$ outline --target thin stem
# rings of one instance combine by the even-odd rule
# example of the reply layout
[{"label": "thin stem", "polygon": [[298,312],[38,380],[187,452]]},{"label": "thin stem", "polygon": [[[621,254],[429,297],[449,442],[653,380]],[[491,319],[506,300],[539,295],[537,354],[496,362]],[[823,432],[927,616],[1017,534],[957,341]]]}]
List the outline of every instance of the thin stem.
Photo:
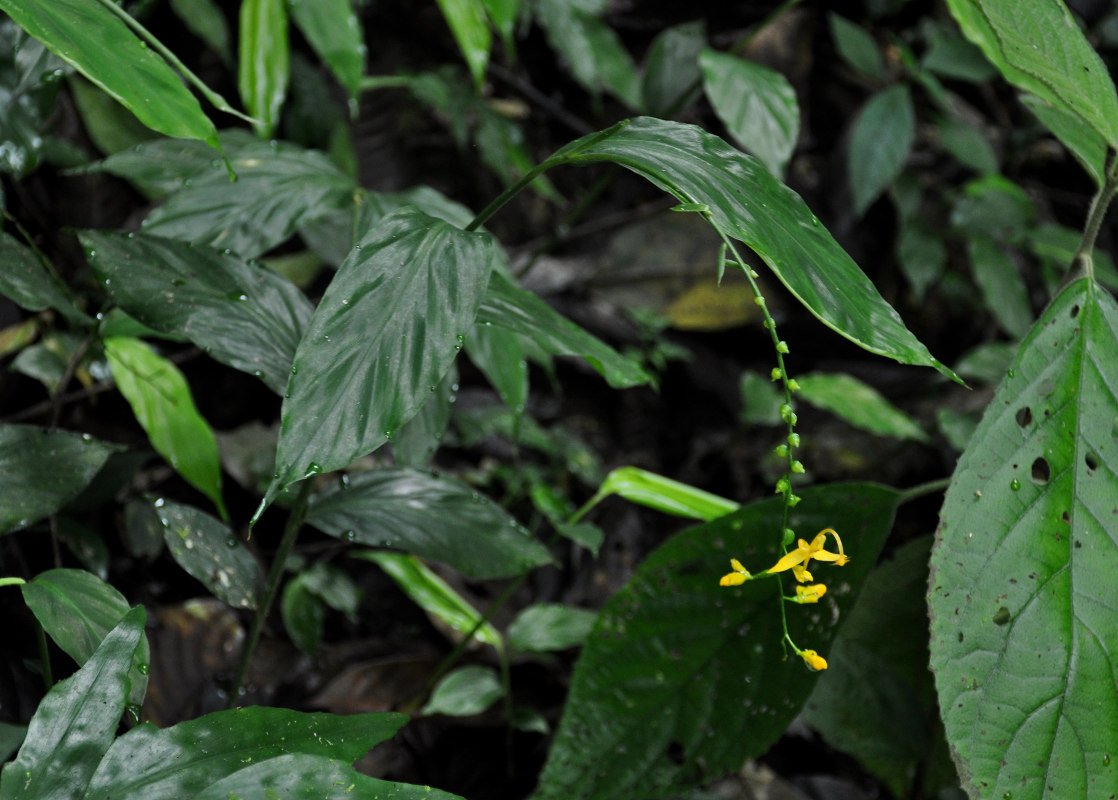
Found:
[{"label": "thin stem", "polygon": [[1081,266],[1086,277],[1094,281],[1093,251],[1101,226],[1118,186],[1118,161],[1112,151],[1106,173],[1106,180],[1092,199],[1082,238],[1073,260],[1072,267]]},{"label": "thin stem", "polygon": [[469,232],[475,231],[506,204],[517,194],[529,185],[537,177],[552,165],[545,161],[538,165],[504,190],[501,194],[484,209],[464,229]]},{"label": "thin stem", "polygon": [[305,517],[313,480],[304,480],[289,515],[278,547],[273,559],[266,583],[265,592],[258,605],[242,654],[241,660],[229,694],[229,706],[233,706],[242,689],[250,661],[258,643],[262,628],[275,597],[284,572],[286,562],[292,550]]},{"label": "thin stem", "polygon": [[[469,631],[464,635],[451,652],[442,660],[426,682],[424,693],[428,691],[453,667],[472,640],[478,630],[488,622],[491,618],[523,583],[527,577],[527,573],[523,573],[510,583],[494,601]],[[505,656],[502,651],[499,655],[502,660]]]},{"label": "thin stem", "polygon": [[906,503],[924,496],[937,493],[946,489],[950,484],[951,479],[948,477],[927,482],[910,488],[901,493],[900,504]]}]

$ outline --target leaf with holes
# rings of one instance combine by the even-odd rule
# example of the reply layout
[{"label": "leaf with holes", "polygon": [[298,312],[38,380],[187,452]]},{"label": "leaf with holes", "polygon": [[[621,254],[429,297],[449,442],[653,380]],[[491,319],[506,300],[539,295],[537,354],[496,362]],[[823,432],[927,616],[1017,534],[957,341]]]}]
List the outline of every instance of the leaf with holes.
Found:
[{"label": "leaf with holes", "polygon": [[1118,608],[1113,587],[1118,568],[1118,476],[1118,306],[1107,292],[1087,279],[1079,279],[1058,296],[1029,333],[959,462],[943,505],[930,578],[931,658],[943,717],[959,770],[973,797],[1027,800],[1073,797],[1091,800],[1109,798],[1118,780],[1118,727],[1118,699],[1113,678],[1118,670]]}]

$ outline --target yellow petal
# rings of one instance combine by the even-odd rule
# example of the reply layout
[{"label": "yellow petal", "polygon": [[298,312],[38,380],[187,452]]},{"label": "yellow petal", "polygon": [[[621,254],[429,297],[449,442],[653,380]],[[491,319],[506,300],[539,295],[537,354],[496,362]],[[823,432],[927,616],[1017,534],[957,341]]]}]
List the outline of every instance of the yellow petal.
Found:
[{"label": "yellow petal", "polygon": [[731,560],[731,566],[734,571],[745,574],[748,577],[749,573],[737,559],[733,558]]},{"label": "yellow petal", "polygon": [[805,552],[798,548],[782,556],[774,566],[769,568],[768,572],[772,573],[785,571],[802,563],[805,559]]},{"label": "yellow petal", "polygon": [[799,655],[802,657],[809,669],[813,671],[821,671],[827,669],[827,661],[822,657],[818,655],[816,651],[808,649],[800,652]]},{"label": "yellow petal", "polygon": [[793,567],[793,572],[796,580],[801,583],[809,582],[813,580],[812,574],[802,565],[797,565]]},{"label": "yellow petal", "polygon": [[796,586],[796,601],[800,603],[817,603],[820,598],[826,593],[826,586],[822,584],[816,584],[808,586]]},{"label": "yellow petal", "polygon": [[720,582],[720,586],[735,586],[740,585],[749,580],[749,575],[738,572],[731,572],[721,577]]}]

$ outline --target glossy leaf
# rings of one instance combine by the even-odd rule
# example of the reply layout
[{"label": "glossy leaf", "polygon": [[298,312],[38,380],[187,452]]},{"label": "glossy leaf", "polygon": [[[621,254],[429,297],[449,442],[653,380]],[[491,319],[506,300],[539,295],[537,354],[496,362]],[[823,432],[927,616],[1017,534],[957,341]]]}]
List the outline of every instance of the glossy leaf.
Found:
[{"label": "glossy leaf", "polygon": [[93,320],[77,307],[42,263],[34,252],[7,233],[0,232],[0,262],[5,266],[0,272],[0,293],[21,307],[30,311],[41,311],[47,308],[53,308],[75,323],[89,325]]},{"label": "glossy leaf", "polygon": [[545,652],[562,650],[581,645],[585,642],[595,623],[597,614],[589,610],[557,604],[536,604],[522,610],[509,626],[507,632],[510,646],[517,651]]},{"label": "glossy leaf", "polygon": [[242,0],[240,7],[240,23],[238,88],[243,102],[251,115],[261,122],[253,127],[261,138],[269,138],[278,124],[290,76],[290,58],[287,14],[284,0]]},{"label": "glossy leaf", "polygon": [[130,30],[122,20],[97,0],[54,0],[47,4],[33,0],[0,0],[0,8],[29,33],[126,107],[145,125],[168,136],[199,139],[214,147],[219,147],[216,129],[203,112],[198,102],[173,69]]},{"label": "glossy leaf", "polygon": [[862,215],[889,186],[904,168],[915,134],[915,114],[909,89],[906,85],[898,84],[882,91],[872,97],[858,114],[851,131],[848,155],[848,173],[856,213]]},{"label": "glossy leaf", "polygon": [[306,522],[339,539],[371,546],[392,547],[447,564],[472,577],[489,578],[514,576],[551,561],[547,550],[499,506],[473,488],[453,478],[412,469],[387,467],[351,475],[312,498]]},{"label": "glossy leaf", "polygon": [[[778,593],[771,579],[750,581],[735,589],[718,586],[732,556],[757,571],[773,563],[780,553],[781,501],[775,498],[750,505],[710,523],[681,532],[649,555],[624,588],[607,601],[576,666],[564,713],[534,798],[661,798],[740,766],[746,759],[763,752],[788,728],[817,680],[797,656],[780,659],[782,632]],[[834,622],[848,613],[891,526],[899,495],[891,490],[866,484],[840,484],[804,491],[790,523],[803,534],[831,526],[840,531],[851,562],[842,568],[822,566],[813,573],[831,585],[819,607],[788,606],[788,628],[793,640],[826,656],[835,631]]]},{"label": "glossy leaf", "polygon": [[[71,569],[55,569],[40,573],[21,587],[24,600],[44,630],[56,644],[81,666],[89,660],[107,635],[129,611],[130,605],[116,589],[90,572]],[[131,688],[128,697],[128,704],[139,708],[146,693],[150,651],[146,635],[142,635],[128,673]]]},{"label": "glossy leaf", "polygon": [[235,607],[255,609],[264,584],[263,573],[257,561],[234,533],[222,522],[193,507],[160,499],[155,501],[154,507],[162,525],[164,541],[173,557],[186,572],[204,584],[212,594]]},{"label": "glossy leaf", "polygon": [[402,466],[422,468],[428,466],[439,446],[450,419],[452,406],[455,401],[458,384],[458,370],[453,365],[437,386],[432,394],[413,418],[403,425],[392,439],[391,446],[396,463]]},{"label": "glossy leaf", "polygon": [[858,428],[882,435],[924,442],[928,441],[928,436],[914,420],[896,407],[872,387],[846,373],[810,373],[796,377],[801,388],[795,396],[810,404],[831,412],[846,422]]},{"label": "glossy leaf", "polygon": [[617,495],[627,500],[668,514],[706,521],[710,521],[739,509],[739,504],[697,488],[636,467],[628,466],[615,469],[609,473],[587,506],[595,505],[609,495]]},{"label": "glossy leaf", "polygon": [[231,250],[247,258],[256,257],[291,237],[299,226],[337,209],[345,209],[352,204],[355,187],[351,179],[336,168],[324,154],[288,146],[275,147],[264,142],[240,150],[231,161],[239,179],[231,184],[223,171],[214,167],[193,177],[144,220],[143,230],[148,233]]},{"label": "glossy leaf", "polygon": [[[364,755],[371,747],[392,737],[408,718],[402,714],[361,714],[346,716],[318,713],[302,713],[280,708],[250,707],[218,712],[162,729],[145,722],[116,740],[94,774],[86,800],[175,800],[198,795],[226,777],[281,756],[304,754],[351,763]],[[281,771],[282,762],[255,775],[263,779]]]},{"label": "glossy leaf", "polygon": [[1101,134],[1082,123],[1081,119],[1073,113],[1043,100],[1033,95],[1026,94],[1020,99],[1068,150],[1090,175],[1097,187],[1103,187],[1105,180],[1107,149],[1106,142]]},{"label": "glossy leaf", "polygon": [[795,90],[783,75],[763,65],[706,48],[700,57],[705,92],[715,111],[737,143],[748,152],[756,156],[777,178],[782,175],[795,147],[799,132],[800,115]]},{"label": "glossy leaf", "polygon": [[564,60],[573,77],[587,90],[596,94],[605,88],[634,109],[640,106],[640,87],[635,65],[616,33],[601,20],[578,4],[564,0],[537,0],[535,11],[549,44]]},{"label": "glossy leaf", "polygon": [[105,352],[118,388],[132,408],[138,422],[148,435],[152,445],[184,479],[212,500],[222,515],[226,515],[221,493],[221,476],[216,441],[210,427],[197,411],[185,378],[174,364],[158,355],[139,339],[112,337],[104,341]]},{"label": "glossy leaf", "polygon": [[483,84],[491,46],[491,34],[487,23],[485,9],[479,0],[437,0],[443,16],[451,30],[472,76],[476,90],[480,92]]},{"label": "glossy leaf", "polygon": [[735,150],[722,140],[694,126],[640,117],[579,139],[556,152],[545,165],[615,162],[641,175],[685,203],[705,204],[709,221],[718,231],[744,242],[760,256],[779,279],[807,309],[829,327],[869,351],[907,363],[933,367],[949,377],[954,375],[934,358],[901,321],[899,316],[796,194],[778,181],[756,160]]},{"label": "glossy leaf", "polygon": [[373,551],[361,551],[354,556],[377,564],[418,605],[427,613],[461,636],[474,630],[474,638],[499,650],[503,649],[503,641],[500,634],[476,609],[448,584],[415,557],[403,554]]},{"label": "glossy leaf", "polygon": [[948,0],[948,7],[968,39],[979,46],[987,57],[1013,85],[1077,116],[1112,146],[1118,146],[1118,95],[1104,63],[1088,42],[1062,0],[1038,0],[1023,6],[1013,0]]},{"label": "glossy leaf", "polygon": [[1112,576],[1118,572],[1118,550],[1112,522],[1118,512],[1118,439],[1114,438],[1118,408],[1118,308],[1110,294],[1085,278],[1064,288],[1030,331],[958,464],[942,508],[930,579],[931,661],[948,738],[954,747],[959,773],[973,798],[1002,798],[1007,791],[1018,800],[1109,797],[1118,781],[1118,728],[1102,721],[1118,719],[1118,695],[1114,690],[1118,644]]},{"label": "glossy leaf", "polygon": [[313,49],[328,66],[348,93],[352,102],[356,101],[364,68],[366,49],[362,30],[350,0],[317,0],[310,2],[303,0],[287,0],[287,7],[293,20]]},{"label": "glossy leaf", "polygon": [[122,448],[95,439],[89,436],[61,430],[49,430],[33,426],[0,424],[0,496],[5,500],[0,505],[0,533],[21,529],[59,510],[89,484],[111,454]]},{"label": "glossy leaf", "polygon": [[665,30],[656,36],[648,50],[641,82],[642,109],[652,117],[671,117],[689,105],[697,96],[702,83],[702,75],[698,60],[707,38],[702,20],[679,25]]},{"label": "glossy leaf", "polygon": [[469,665],[457,669],[447,674],[434,688],[430,698],[420,713],[424,715],[439,714],[454,716],[470,716],[482,713],[506,694],[495,669],[479,665]]},{"label": "glossy leaf", "polygon": [[272,271],[206,247],[144,234],[86,231],[79,238],[91,256],[87,260],[115,303],[141,322],[159,331],[187,338],[222,363],[257,376],[279,395],[285,390],[296,348],[313,312],[313,306],[293,284]]},{"label": "glossy leaf", "polygon": [[497,392],[507,407],[516,415],[523,413],[528,393],[528,371],[527,358],[519,335],[509,329],[481,323],[476,325],[466,343],[466,353]]},{"label": "glossy leaf", "polygon": [[509,279],[495,272],[492,276],[478,314],[478,323],[488,322],[523,334],[549,354],[581,356],[615,388],[625,388],[650,382],[650,378],[637,361],[627,358],[552,309],[542,298],[513,284]]},{"label": "glossy leaf", "polygon": [[0,777],[0,800],[76,800],[82,798],[99,761],[111,744],[125,708],[129,687],[128,672],[143,632],[145,616],[142,606],[131,610],[107,636],[88,661],[73,676],[56,684],[41,702],[30,722],[24,742],[15,761],[6,764]]},{"label": "glossy leaf", "polygon": [[26,734],[27,726],[19,724],[4,722],[0,722],[0,762],[6,762],[14,755],[21,745]]},{"label": "glossy leaf", "polygon": [[338,271],[319,304],[295,357],[283,407],[276,476],[267,496],[269,503],[284,486],[310,475],[345,467],[354,459],[377,448],[417,412],[450,367],[474,321],[489,275],[501,255],[492,236],[460,231],[413,208],[403,208],[387,216],[369,232]]},{"label": "glossy leaf", "polygon": [[1025,336],[1032,325],[1034,317],[1023,280],[1010,254],[999,244],[989,237],[977,235],[969,238],[967,242],[967,251],[975,280],[981,290],[986,306],[1004,330],[1015,339]]}]

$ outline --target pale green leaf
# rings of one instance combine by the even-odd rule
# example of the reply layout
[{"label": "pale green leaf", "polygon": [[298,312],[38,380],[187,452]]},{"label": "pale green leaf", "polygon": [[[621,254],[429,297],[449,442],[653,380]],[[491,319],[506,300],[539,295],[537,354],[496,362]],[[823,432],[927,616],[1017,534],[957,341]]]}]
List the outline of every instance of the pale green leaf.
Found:
[{"label": "pale green leaf", "polygon": [[470,665],[456,669],[449,673],[434,687],[430,698],[420,713],[424,715],[441,714],[452,716],[470,716],[482,713],[504,696],[505,692],[495,669],[479,665]]},{"label": "pale green leaf", "polygon": [[795,396],[815,406],[831,412],[853,426],[881,435],[926,442],[929,438],[916,422],[897,408],[872,387],[845,373],[809,373],[796,378],[801,387]]}]

